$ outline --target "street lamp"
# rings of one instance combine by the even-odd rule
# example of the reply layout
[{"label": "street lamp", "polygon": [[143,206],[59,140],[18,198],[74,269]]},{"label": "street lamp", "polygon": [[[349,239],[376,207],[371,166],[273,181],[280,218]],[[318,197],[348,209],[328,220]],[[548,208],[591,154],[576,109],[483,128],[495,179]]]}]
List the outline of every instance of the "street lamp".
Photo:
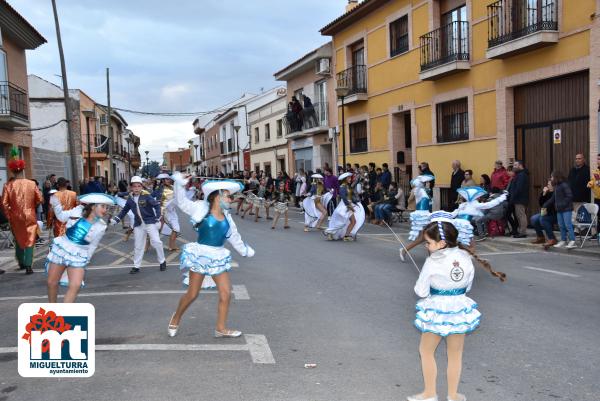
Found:
[{"label": "street lamp", "polygon": [[146,157],[146,174],[148,178],[149,176],[149,156],[148,158],[149,151],[145,151]]},{"label": "street lamp", "polygon": [[128,171],[129,179],[131,179],[131,158],[130,147],[131,139],[129,136],[125,138],[127,143],[128,163]]},{"label": "street lamp", "polygon": [[344,104],[344,100],[346,96],[350,93],[350,88],[344,83],[343,85],[339,85],[335,88],[337,96],[341,98],[342,118],[342,127],[341,131],[342,139],[342,145],[343,165],[343,169],[347,168],[346,167],[346,156],[345,133],[345,127]]}]

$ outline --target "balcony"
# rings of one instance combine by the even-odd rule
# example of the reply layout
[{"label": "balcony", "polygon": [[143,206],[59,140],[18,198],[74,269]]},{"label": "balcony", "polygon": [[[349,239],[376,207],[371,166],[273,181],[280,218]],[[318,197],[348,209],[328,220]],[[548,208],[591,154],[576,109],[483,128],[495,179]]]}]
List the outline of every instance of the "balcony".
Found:
[{"label": "balcony", "polygon": [[[96,136],[94,143],[91,149],[90,159],[102,161],[108,158],[109,147],[107,137],[102,135],[98,135],[100,136]],[[84,156],[87,160],[88,156],[87,147],[85,147],[84,152]]]},{"label": "balcony", "polygon": [[0,81],[0,127],[6,127],[10,128],[19,127],[26,127],[29,125],[28,110],[28,96],[25,90],[13,84],[6,81]]},{"label": "balcony", "polygon": [[489,58],[504,58],[527,51],[557,43],[559,38],[558,25],[558,0],[499,0],[487,6],[488,14],[488,48],[485,55]]},{"label": "balcony", "polygon": [[[346,87],[350,89],[349,94],[344,99],[344,104],[348,104],[359,101],[364,101],[368,100],[367,89],[367,67],[364,65],[356,65],[341,72],[336,75],[337,87]],[[338,106],[341,106],[341,101],[338,101]]]},{"label": "balcony", "polygon": [[130,161],[131,167],[136,169],[140,167],[141,165],[141,155],[138,153],[140,152],[136,152],[132,154],[131,159],[131,163]]},{"label": "balcony", "polygon": [[469,34],[469,23],[465,21],[455,21],[426,34],[420,37],[420,57],[421,71],[419,75],[421,80],[434,80],[450,74],[470,69]]},{"label": "balcony", "polygon": [[285,123],[285,129],[287,133],[285,137],[289,139],[293,139],[308,136],[317,133],[329,130],[328,117],[328,102],[320,102],[312,104],[312,107],[305,107],[297,114],[290,111],[286,114]]}]

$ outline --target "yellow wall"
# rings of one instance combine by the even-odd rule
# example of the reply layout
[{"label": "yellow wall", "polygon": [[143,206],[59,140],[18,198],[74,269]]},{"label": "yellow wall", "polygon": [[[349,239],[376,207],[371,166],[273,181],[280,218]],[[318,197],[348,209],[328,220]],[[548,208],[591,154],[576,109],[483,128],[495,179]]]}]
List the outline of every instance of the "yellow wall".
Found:
[{"label": "yellow wall", "polygon": [[468,169],[472,169],[474,173],[474,180],[479,183],[480,175],[484,173],[490,175],[493,169],[496,158],[496,139],[482,140],[435,146],[417,147],[417,162],[428,162],[431,170],[433,171],[436,177],[436,186],[450,186],[451,166],[452,161],[457,159],[461,161],[463,170]]},{"label": "yellow wall", "polygon": [[[500,60],[486,59],[488,35],[487,6],[492,0],[467,0],[471,5],[471,67],[469,71],[456,73],[433,81],[423,81],[419,80],[420,64],[419,38],[430,31],[429,20],[431,13],[429,3],[421,0],[391,0],[333,36],[337,72],[346,68],[346,45],[361,37],[365,38],[368,68],[368,101],[357,102],[346,105],[345,114],[346,119],[362,116],[369,118],[369,153],[353,156],[348,154],[348,161],[356,157],[359,163],[374,161],[379,164],[385,162],[389,163],[391,168],[396,165],[394,156],[388,145],[389,111],[403,104],[414,110],[417,140],[412,146],[432,145],[416,149],[418,161],[427,159],[435,173],[436,168],[449,171],[450,162],[458,157],[466,168],[488,173],[499,152],[495,138],[497,134],[496,84],[499,79],[586,57],[590,52],[590,16],[595,10],[595,0],[558,0],[560,4],[559,28],[562,34],[569,32],[569,36],[561,37],[559,43]],[[493,138],[488,140],[456,144],[432,144],[432,123],[435,119],[435,97],[469,88],[472,108],[468,111],[474,124],[472,136],[476,139]],[[412,48],[406,53],[389,59],[387,17],[409,6],[417,7],[411,10]],[[448,178],[440,177],[440,185],[444,184]]]}]

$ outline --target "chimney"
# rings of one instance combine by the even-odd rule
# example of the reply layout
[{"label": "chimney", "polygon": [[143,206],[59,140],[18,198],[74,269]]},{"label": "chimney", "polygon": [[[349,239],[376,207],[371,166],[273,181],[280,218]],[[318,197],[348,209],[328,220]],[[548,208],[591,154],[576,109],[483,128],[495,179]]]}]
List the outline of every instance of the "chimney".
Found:
[{"label": "chimney", "polygon": [[348,4],[346,6],[346,13],[351,11],[352,10],[356,7],[357,7],[359,3],[358,0],[348,0]]}]

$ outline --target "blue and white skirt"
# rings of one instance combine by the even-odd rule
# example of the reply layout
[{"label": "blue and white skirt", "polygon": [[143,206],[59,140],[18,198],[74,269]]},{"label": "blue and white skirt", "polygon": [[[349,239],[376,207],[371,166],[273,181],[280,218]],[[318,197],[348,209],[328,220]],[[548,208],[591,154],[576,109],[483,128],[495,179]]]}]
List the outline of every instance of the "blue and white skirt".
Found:
[{"label": "blue and white skirt", "polygon": [[414,241],[428,224],[429,224],[430,220],[430,212],[427,210],[416,210],[410,213],[411,230],[408,237],[410,241]]},{"label": "blue and white skirt", "polygon": [[231,270],[231,253],[226,247],[217,247],[200,244],[195,242],[184,245],[182,251],[180,261],[180,269],[184,275],[183,283],[185,286],[189,285],[189,272],[191,271],[205,276],[202,286],[202,288],[213,288],[217,285],[211,277]]},{"label": "blue and white skirt", "polygon": [[[49,265],[50,263],[62,266],[74,268],[85,268],[90,260],[88,247],[84,245],[79,245],[72,242],[65,236],[61,236],[53,239],[46,261],[45,266],[46,273],[48,273]],[[59,282],[60,286],[68,287],[68,280],[67,271],[65,270]],[[83,281],[81,287],[86,286]]]},{"label": "blue and white skirt", "polygon": [[465,219],[460,218],[456,218],[453,222],[454,226],[457,228],[458,234],[458,239],[457,237],[458,242],[462,244],[467,247],[470,246],[473,236],[474,236],[473,227],[470,221]]},{"label": "blue and white skirt", "polygon": [[462,295],[432,295],[419,301],[416,305],[417,312],[414,324],[420,332],[427,332],[436,334],[443,337],[453,334],[465,334],[474,331],[480,324],[481,313],[477,309],[477,303],[464,294]]}]

